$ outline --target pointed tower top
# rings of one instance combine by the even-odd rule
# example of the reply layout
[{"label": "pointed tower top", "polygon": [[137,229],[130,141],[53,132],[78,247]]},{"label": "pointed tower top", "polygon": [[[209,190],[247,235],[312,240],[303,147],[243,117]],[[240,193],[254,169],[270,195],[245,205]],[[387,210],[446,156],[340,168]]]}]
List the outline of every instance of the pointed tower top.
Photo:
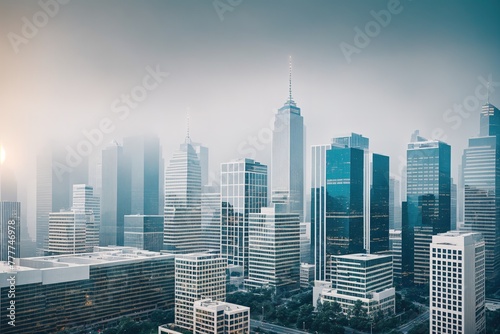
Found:
[{"label": "pointed tower top", "polygon": [[289,101],[292,101],[292,56],[289,56]]}]

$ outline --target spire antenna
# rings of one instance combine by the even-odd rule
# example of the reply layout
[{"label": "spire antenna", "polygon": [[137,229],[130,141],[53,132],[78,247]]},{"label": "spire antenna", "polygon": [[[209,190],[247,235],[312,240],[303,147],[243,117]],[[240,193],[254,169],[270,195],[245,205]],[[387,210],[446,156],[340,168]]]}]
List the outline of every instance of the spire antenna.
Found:
[{"label": "spire antenna", "polygon": [[189,108],[188,106],[186,113],[187,132],[186,135],[186,143],[190,143],[191,142],[190,137],[190,117]]},{"label": "spire antenna", "polygon": [[289,101],[292,101],[292,56],[289,56]]}]

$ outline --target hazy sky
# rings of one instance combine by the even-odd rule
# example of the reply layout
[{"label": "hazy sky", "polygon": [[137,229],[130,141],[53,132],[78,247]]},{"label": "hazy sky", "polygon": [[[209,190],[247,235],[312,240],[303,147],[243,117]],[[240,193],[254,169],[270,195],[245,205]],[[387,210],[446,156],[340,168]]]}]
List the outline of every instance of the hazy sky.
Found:
[{"label": "hazy sky", "polygon": [[[270,142],[267,137],[274,111],[283,105],[288,95],[288,56],[293,56],[293,97],[302,111],[307,129],[307,159],[310,159],[310,144],[327,144],[333,136],[350,132],[360,133],[369,138],[372,151],[390,155],[392,172],[396,175],[412,132],[418,128],[425,137],[439,136],[452,146],[453,175],[468,137],[478,134],[479,107],[470,112],[464,107],[461,115],[452,106],[477,102],[484,92],[480,78],[492,78],[490,102],[500,105],[500,85],[498,21],[499,1],[396,1],[242,0],[174,0],[73,0],[66,4],[48,5],[51,16],[45,14],[38,1],[2,0],[0,4],[0,141],[5,148],[7,160],[15,168],[22,188],[27,188],[30,212],[34,212],[35,155],[51,139],[76,147],[85,138],[81,131],[97,128],[103,119],[110,119],[113,129],[103,137],[104,144],[136,132],[157,133],[161,138],[167,162],[186,134],[186,113],[189,108],[192,139],[209,147],[212,170],[220,164],[255,150],[257,160],[270,164]],[[146,75],[155,69],[169,74],[125,117],[117,112],[122,94],[138,93]],[[348,62],[341,48],[347,44],[357,48]],[[367,30],[369,42],[356,37],[358,31]],[[381,13],[378,24],[372,12],[391,14],[390,20]],[[91,148],[98,154],[102,146]]]}]

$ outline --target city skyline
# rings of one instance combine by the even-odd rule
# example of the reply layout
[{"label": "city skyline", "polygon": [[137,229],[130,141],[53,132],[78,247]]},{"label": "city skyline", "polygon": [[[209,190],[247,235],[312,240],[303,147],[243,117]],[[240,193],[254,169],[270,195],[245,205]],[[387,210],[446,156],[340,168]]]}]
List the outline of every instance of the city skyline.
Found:
[{"label": "city skyline", "polygon": [[[243,2],[220,15],[212,3],[147,1],[140,4],[130,1],[119,7],[121,15],[111,16],[116,4],[113,0],[100,4],[73,1],[59,6],[56,14],[31,38],[14,49],[11,37],[0,41],[3,62],[0,67],[10,80],[1,80],[0,89],[8,97],[1,102],[0,141],[4,147],[6,160],[14,169],[29,207],[27,217],[31,230],[34,221],[35,183],[34,157],[50,139],[66,143],[75,150],[79,142],[87,139],[83,133],[98,128],[105,117],[114,123],[102,125],[108,130],[91,150],[94,157],[109,143],[146,130],[158,134],[163,148],[163,158],[168,162],[183,135],[186,110],[190,112],[192,138],[210,149],[210,169],[216,172],[220,163],[239,158],[253,158],[271,167],[271,143],[272,119],[288,95],[288,57],[293,55],[293,95],[303,114],[306,127],[306,193],[309,183],[310,165],[309,147],[323,142],[343,133],[355,132],[371,138],[373,151],[391,156],[391,171],[395,176],[405,156],[405,146],[411,133],[417,128],[428,138],[440,137],[452,147],[452,176],[456,176],[458,162],[469,137],[477,135],[478,115],[484,99],[487,81],[491,81],[489,98],[492,104],[498,103],[498,73],[495,67],[495,56],[500,48],[499,42],[494,38],[493,13],[498,12],[496,3],[485,2],[480,7],[464,2],[452,5],[401,1],[391,18],[359,53],[346,57],[341,45],[355,45],[356,30],[376,21],[373,14],[388,9],[388,1],[347,3],[319,1],[313,6],[300,1],[288,3]],[[0,24],[0,30],[22,37],[23,17],[29,20],[42,9],[37,3],[7,1],[0,4],[0,13],[10,13]],[[120,100],[122,94],[128,94],[147,77],[147,97],[134,108],[127,108]],[[389,137],[381,134],[382,125],[398,123]],[[424,14],[429,29],[420,33],[419,19]],[[294,20],[295,24],[282,30],[284,16]],[[82,17],[91,16],[95,24],[86,24],[80,29]],[[480,101],[479,106],[470,112],[466,104]],[[92,44],[91,48],[81,49],[79,41]],[[116,102],[121,111],[116,114],[110,105]],[[441,21],[443,13],[454,19]],[[456,111],[454,104],[462,106],[462,114]],[[30,99],[21,98],[30,93]]]}]

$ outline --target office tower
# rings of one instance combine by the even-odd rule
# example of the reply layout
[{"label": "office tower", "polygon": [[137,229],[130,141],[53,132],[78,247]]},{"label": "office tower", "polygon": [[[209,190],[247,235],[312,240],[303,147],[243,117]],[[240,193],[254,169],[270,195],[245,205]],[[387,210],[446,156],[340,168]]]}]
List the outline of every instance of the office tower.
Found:
[{"label": "office tower", "polygon": [[194,302],[194,323],[193,334],[250,334],[250,308],[245,306],[225,302],[215,301],[209,299],[205,299]]},{"label": "office tower", "polygon": [[161,149],[158,136],[135,136],[124,138],[123,144],[123,155],[129,164],[130,168],[130,187],[131,191],[130,210],[130,214],[155,215],[159,214],[160,202],[159,204],[160,197],[159,184],[163,176],[160,170],[161,164]]},{"label": "office tower", "polygon": [[13,262],[15,258],[19,258],[21,249],[21,202],[14,202],[0,201],[0,261],[9,261]]},{"label": "office tower", "polygon": [[[450,230],[451,185],[450,169],[451,159],[451,150],[449,145],[440,141],[424,139],[417,131],[412,136],[413,141],[408,144],[407,155],[407,210],[409,227],[414,229],[413,240],[409,240],[408,245],[403,239],[403,247],[413,248],[414,268],[414,284],[424,284],[428,282],[429,272],[429,246],[432,236],[438,233],[443,233]],[[403,233],[407,231],[403,226]]]},{"label": "office tower", "polygon": [[310,227],[311,226],[310,222],[306,222],[308,223],[300,223],[300,253],[301,263],[311,263],[311,248]]},{"label": "office tower", "polygon": [[401,196],[401,189],[400,182],[394,178],[390,178],[389,189],[389,229],[401,229],[401,201],[402,203]]},{"label": "office tower", "polygon": [[209,184],[209,149],[201,144],[199,143],[192,142],[191,144],[195,151],[199,161],[201,174],[201,180],[202,190],[204,189],[203,187]]},{"label": "office tower", "polygon": [[289,93],[288,101],[277,111],[274,123],[272,146],[272,176],[271,180],[272,184],[272,202],[288,204],[290,213],[298,213],[301,222],[304,218],[304,181],[305,159],[305,141],[303,117],[301,115],[301,110],[296,104],[292,97],[291,82],[291,57],[290,60]]},{"label": "office tower", "polygon": [[342,312],[346,314],[350,312],[359,299],[362,303],[362,307],[367,313],[370,316],[381,310],[384,315],[393,315],[395,312],[395,291],[393,284],[392,260],[390,255],[366,254],[349,254],[351,255],[332,256],[335,263],[336,272],[332,283],[335,288],[323,288],[320,297],[320,303],[331,302],[337,302],[342,309]]},{"label": "office tower", "polygon": [[402,284],[402,231],[400,230],[391,229],[389,232],[389,245],[390,253],[392,256],[393,261],[393,265],[394,285],[398,286]]},{"label": "office tower", "polygon": [[315,272],[313,264],[305,263],[301,263],[300,268],[300,287],[301,289],[305,289],[309,288],[313,285]]},{"label": "office tower", "polygon": [[249,261],[248,279],[245,280],[245,286],[250,289],[268,287],[278,292],[298,290],[300,287],[300,226],[299,215],[296,213],[288,213],[288,208],[286,204],[275,204],[271,207],[262,207],[260,213],[250,213],[249,218],[248,230],[249,240]]},{"label": "office tower", "polygon": [[69,210],[72,205],[72,184],[88,183],[88,161],[87,157],[82,157],[73,151],[67,151],[71,148],[68,145],[65,150],[59,147],[47,149],[37,157],[36,196],[36,229],[37,253],[42,256],[48,247],[48,229],[49,213],[64,210]]},{"label": "office tower", "polygon": [[85,242],[87,251],[91,252],[95,246],[99,246],[99,234],[101,221],[100,208],[100,200],[98,197],[94,196],[93,187],[83,184],[75,184],[73,187],[73,206],[72,211],[79,214],[83,214],[85,216],[86,224],[86,240]]},{"label": "office tower", "polygon": [[498,279],[500,267],[500,217],[500,150],[498,130],[500,111],[489,103],[483,106],[480,119],[481,131],[479,137],[470,138],[462,158],[464,193],[464,229],[483,233],[486,251],[486,275],[489,280]]},{"label": "office tower", "polygon": [[176,255],[175,262],[175,324],[180,327],[190,330],[193,328],[193,306],[195,301],[208,298],[218,301],[225,301],[226,293],[226,278],[227,260],[222,257],[218,254],[204,253],[192,253]]},{"label": "office tower", "polygon": [[461,229],[463,227],[464,215],[464,197],[465,189],[464,191],[463,169],[463,165],[461,162],[458,166],[458,175],[457,196],[457,229]]},{"label": "office tower", "polygon": [[87,220],[84,213],[77,213],[73,211],[61,212],[63,211],[49,213],[49,241],[47,254],[52,255],[73,254],[84,253],[87,251],[86,242],[86,224]]},{"label": "office tower", "polygon": [[101,330],[108,327],[118,319],[127,316],[145,319],[155,309],[170,309],[174,307],[174,256],[129,248],[103,248],[96,252],[66,256],[49,256],[34,258],[23,258],[16,269],[15,304],[15,327],[7,324],[8,307],[12,299],[8,299],[10,274],[6,263],[0,263],[0,332],[16,334],[33,333],[53,333],[72,328],[80,329],[88,325],[87,332]]},{"label": "office tower", "polygon": [[402,241],[402,253],[401,260],[402,264],[401,281],[402,285],[406,287],[412,286],[414,282],[414,228],[409,225],[408,210],[408,206],[406,201],[402,201],[402,214],[401,212],[402,221],[401,239]]},{"label": "office tower", "polygon": [[212,192],[205,190],[207,191],[202,192],[201,205],[201,222],[202,238],[201,247],[208,249],[215,249],[220,250],[221,228],[220,220],[221,216],[221,196],[220,192]]},{"label": "office tower", "polygon": [[101,210],[101,223],[99,244],[103,246],[113,245],[124,246],[124,216],[130,213],[130,167],[123,154],[123,147],[115,142],[102,150],[102,187]]},{"label": "office tower", "polygon": [[370,253],[374,253],[385,252],[389,250],[389,198],[390,194],[389,185],[389,158],[390,157],[378,154],[372,154],[372,175],[371,180],[372,182],[370,198],[370,238],[369,236],[370,245],[369,249]]},{"label": "office tower", "polygon": [[12,169],[10,169],[5,161],[2,163],[0,163],[0,201],[9,202],[14,202],[18,201],[17,188],[17,180],[14,173]]},{"label": "office tower", "polygon": [[451,180],[450,201],[450,230],[454,230],[458,229],[457,222],[457,184],[453,183],[453,177]]},{"label": "office tower", "polygon": [[485,245],[482,235],[478,233],[465,231],[451,231],[432,236],[430,263],[432,272],[430,283],[430,333],[436,334],[447,333],[485,333],[486,316],[485,311]]},{"label": "office tower", "polygon": [[125,215],[124,220],[124,246],[157,252],[161,252],[163,245],[163,239],[164,217],[161,215]]},{"label": "office tower", "polygon": [[242,159],[235,161],[221,164],[221,253],[228,261],[229,267],[241,267],[244,277],[248,277],[248,222],[250,213],[259,213],[261,208],[267,206],[267,166],[255,161],[251,159]]},{"label": "office tower", "polygon": [[201,239],[201,176],[200,163],[197,155],[191,143],[191,139],[187,136],[185,141],[174,154],[166,170],[165,177],[165,198],[164,221],[164,248],[170,252],[179,253],[187,253],[202,250]]}]

